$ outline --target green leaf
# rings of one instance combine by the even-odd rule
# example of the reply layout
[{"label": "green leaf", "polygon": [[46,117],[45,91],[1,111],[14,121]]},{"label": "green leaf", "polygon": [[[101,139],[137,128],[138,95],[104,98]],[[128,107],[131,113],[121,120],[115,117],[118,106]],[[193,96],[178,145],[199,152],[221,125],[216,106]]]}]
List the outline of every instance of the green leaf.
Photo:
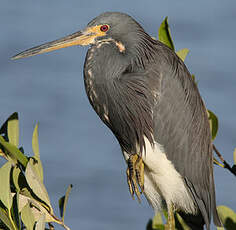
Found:
[{"label": "green leaf", "polygon": [[38,137],[38,124],[36,124],[33,134],[32,143],[33,152],[35,153],[35,158],[40,158],[39,148]]},{"label": "green leaf", "polygon": [[20,213],[21,211],[25,205],[29,202],[31,205],[30,207],[34,217],[34,220],[37,221],[40,219],[41,215],[45,215],[45,221],[48,222],[56,222],[58,223],[57,219],[56,219],[51,215],[50,215],[48,211],[39,201],[35,199],[29,194],[26,194],[24,191],[24,194],[20,194],[19,197],[19,209]]},{"label": "green leaf", "polygon": [[6,226],[7,227],[11,230],[15,230],[15,228],[12,224],[12,222],[11,222],[7,213],[4,209],[0,207],[0,219]]},{"label": "green leaf", "polygon": [[10,162],[6,162],[0,169],[0,183],[1,181],[0,190],[0,199],[4,205],[8,210],[10,210],[12,205],[12,197],[10,187],[10,174],[12,166]]},{"label": "green leaf", "polygon": [[39,178],[43,185],[43,173],[42,164],[39,158],[39,160],[38,160],[33,157],[32,159],[33,161],[35,172],[36,173],[38,178]]},{"label": "green leaf", "polygon": [[168,18],[167,16],[161,24],[158,32],[159,40],[160,41],[166,45],[174,51],[175,50],[174,45],[172,40],[170,31],[168,23]]},{"label": "green leaf", "polygon": [[17,119],[18,119],[18,115],[15,111],[13,114],[11,114],[1,127],[0,130],[0,134],[3,134],[8,142],[9,139],[8,138],[8,121],[14,119],[12,120]]},{"label": "green leaf", "polygon": [[182,61],[185,61],[185,59],[188,53],[189,53],[189,49],[185,48],[183,49],[182,49],[176,52],[176,53],[179,57],[179,59],[180,57]]},{"label": "green leaf", "polygon": [[156,226],[151,228],[154,230],[165,230],[165,225],[155,225]]},{"label": "green leaf", "polygon": [[225,229],[230,230],[236,229],[236,214],[233,210],[226,206],[218,206],[217,209],[219,216],[225,228]]},{"label": "green leaf", "polygon": [[26,227],[27,230],[33,230],[35,221],[34,216],[32,212],[30,207],[30,203],[28,202],[23,208],[21,211],[21,217],[23,222]]},{"label": "green leaf", "polygon": [[44,185],[39,177],[38,176],[36,167],[35,169],[35,164],[33,159],[31,158],[28,163],[26,169],[25,174],[27,182],[30,187],[36,196],[38,197],[47,204],[51,211],[52,211],[52,209],[47,191]]},{"label": "green leaf", "polygon": [[[153,219],[148,222],[146,229],[149,230],[164,230],[165,228],[165,226],[163,222],[162,215],[159,211],[153,218]],[[167,213],[168,212],[164,213],[167,214]]]},{"label": "green leaf", "polygon": [[41,215],[39,219],[36,224],[35,229],[36,230],[45,230],[45,215]]},{"label": "green leaf", "polygon": [[159,212],[154,216],[152,226],[155,230],[155,226],[158,225],[162,225],[163,223],[162,216],[160,212]]},{"label": "green leaf", "polygon": [[19,202],[19,193],[17,192],[13,197],[13,204],[11,210],[11,216],[14,218],[12,218],[15,224],[16,227],[17,225],[17,230],[21,230],[21,226],[19,212],[18,208]]},{"label": "green leaf", "polygon": [[14,113],[8,118],[7,127],[7,133],[9,141],[9,142],[17,147],[18,147],[19,143],[19,124],[18,115],[16,112]]},{"label": "green leaf", "polygon": [[162,212],[166,220],[168,220],[168,214],[167,210],[163,210]]},{"label": "green leaf", "polygon": [[20,171],[19,167],[13,167],[12,176],[13,183],[17,191],[20,191],[19,183],[18,182],[20,172],[21,174],[21,169]]},{"label": "green leaf", "polygon": [[153,225],[153,220],[150,219],[148,223],[147,222],[146,230],[165,230],[165,225],[161,224],[157,224]]},{"label": "green leaf", "polygon": [[214,113],[212,111],[208,110],[208,117],[210,124],[211,133],[212,137],[212,140],[214,140],[217,134],[218,130],[218,119]]},{"label": "green leaf", "polygon": [[74,185],[70,184],[67,189],[65,196],[64,196],[59,199],[59,203],[60,215],[62,219],[62,222],[64,222],[64,219],[66,207],[68,200],[69,194],[73,186]]},{"label": "green leaf", "polygon": [[26,156],[14,145],[8,142],[7,143],[1,135],[0,137],[0,144],[10,153],[8,154],[13,160],[17,160],[25,167],[26,167],[28,160]]},{"label": "green leaf", "polygon": [[37,171],[38,175],[42,182],[43,182],[43,169],[42,164],[40,158],[39,146],[38,139],[38,124],[36,124],[33,134],[32,141],[32,148],[35,155],[34,154],[34,158],[37,160],[37,164],[35,166],[37,167]]}]

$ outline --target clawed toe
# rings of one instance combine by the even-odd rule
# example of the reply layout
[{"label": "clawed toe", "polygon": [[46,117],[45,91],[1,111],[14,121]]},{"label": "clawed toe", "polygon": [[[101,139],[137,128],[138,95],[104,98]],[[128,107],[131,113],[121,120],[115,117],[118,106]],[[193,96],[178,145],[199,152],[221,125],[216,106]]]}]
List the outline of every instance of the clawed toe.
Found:
[{"label": "clawed toe", "polygon": [[127,162],[128,166],[127,170],[126,170],[128,186],[129,186],[129,190],[132,197],[134,200],[134,195],[135,193],[140,203],[141,200],[140,199],[141,194],[144,190],[144,164],[141,157],[137,154],[130,156]]}]

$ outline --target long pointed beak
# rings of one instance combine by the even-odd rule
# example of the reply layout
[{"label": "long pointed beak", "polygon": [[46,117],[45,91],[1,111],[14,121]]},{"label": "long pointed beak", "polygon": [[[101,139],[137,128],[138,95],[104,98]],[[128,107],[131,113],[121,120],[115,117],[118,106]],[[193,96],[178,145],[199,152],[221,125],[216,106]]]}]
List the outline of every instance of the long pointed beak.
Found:
[{"label": "long pointed beak", "polygon": [[81,31],[77,32],[57,40],[40,45],[24,51],[16,55],[11,58],[13,60],[27,57],[32,56],[43,53],[48,52],[59,49],[76,45],[86,45],[90,44],[93,40],[95,36],[95,34],[93,33],[88,33],[87,31],[83,32],[84,31]]}]

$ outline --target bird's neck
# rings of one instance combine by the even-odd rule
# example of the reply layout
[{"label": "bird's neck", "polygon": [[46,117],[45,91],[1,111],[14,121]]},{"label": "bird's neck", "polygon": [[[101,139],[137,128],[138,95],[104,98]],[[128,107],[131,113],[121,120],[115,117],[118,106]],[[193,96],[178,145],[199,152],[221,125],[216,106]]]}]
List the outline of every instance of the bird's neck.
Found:
[{"label": "bird's neck", "polygon": [[[128,57],[130,62],[133,66],[133,68],[137,68],[145,69],[146,66],[151,62],[155,62],[157,57],[156,56],[157,53],[159,48],[158,43],[158,41],[149,36],[146,32],[141,29],[139,30],[141,31],[135,31],[132,35],[132,33],[127,34],[123,39],[125,41],[121,41],[124,46],[126,47],[126,51],[127,57]],[[132,37],[132,40],[127,38],[129,38]]]}]

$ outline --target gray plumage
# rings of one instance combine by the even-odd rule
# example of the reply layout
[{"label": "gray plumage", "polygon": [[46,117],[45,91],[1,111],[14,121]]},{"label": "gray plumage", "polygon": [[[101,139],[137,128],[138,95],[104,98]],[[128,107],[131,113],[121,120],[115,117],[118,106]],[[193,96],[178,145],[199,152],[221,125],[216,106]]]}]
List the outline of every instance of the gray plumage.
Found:
[{"label": "gray plumage", "polygon": [[[173,164],[175,168],[183,178],[199,211],[197,218],[201,225],[198,229],[205,223],[208,230],[212,212],[215,225],[221,225],[216,210],[213,171],[212,144],[207,112],[196,85],[193,81],[185,65],[175,53],[160,42],[152,39],[137,22],[125,14],[117,13],[104,13],[90,22],[88,26],[100,24],[109,24],[111,28],[107,36],[111,40],[103,44],[98,48],[99,42],[95,43],[89,50],[85,62],[84,74],[86,90],[91,104],[104,122],[113,132],[117,138],[123,151],[133,154],[137,153],[137,143],[139,144],[141,153],[145,149],[144,136],[146,136],[151,143],[158,142],[165,148],[167,157]],[[125,52],[120,52],[114,41],[120,41],[125,47]],[[109,119],[104,118],[106,112]]]}]

